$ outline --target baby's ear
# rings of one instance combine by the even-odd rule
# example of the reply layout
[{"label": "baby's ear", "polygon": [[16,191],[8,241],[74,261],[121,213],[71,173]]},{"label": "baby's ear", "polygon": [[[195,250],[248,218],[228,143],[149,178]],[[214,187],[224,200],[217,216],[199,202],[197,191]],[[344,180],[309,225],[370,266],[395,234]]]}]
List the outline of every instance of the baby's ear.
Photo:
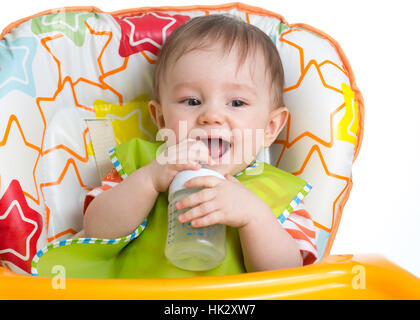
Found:
[{"label": "baby's ear", "polygon": [[289,110],[284,106],[275,109],[270,112],[269,119],[265,129],[264,136],[264,147],[267,148],[273,143],[280,133],[287,121],[289,116]]},{"label": "baby's ear", "polygon": [[149,111],[150,114],[153,119],[158,127],[159,130],[165,126],[161,105],[155,100],[150,100],[148,105]]}]

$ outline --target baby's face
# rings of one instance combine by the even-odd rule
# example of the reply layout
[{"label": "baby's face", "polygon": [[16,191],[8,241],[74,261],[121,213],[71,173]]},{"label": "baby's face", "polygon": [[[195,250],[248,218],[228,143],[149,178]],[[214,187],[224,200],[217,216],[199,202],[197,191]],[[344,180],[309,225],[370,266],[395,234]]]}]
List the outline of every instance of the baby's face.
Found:
[{"label": "baby's face", "polygon": [[[234,47],[229,55],[223,54],[220,47],[215,46],[208,49],[191,51],[184,55],[167,69],[165,79],[161,81],[160,88],[161,95],[160,105],[155,102],[151,102],[151,108],[156,107],[156,117],[159,128],[171,129],[175,134],[177,143],[187,138],[200,140],[208,146],[211,157],[217,163],[213,168],[223,174],[228,173],[235,174],[243,170],[254,159],[261,148],[269,146],[277,136],[287,118],[287,109],[283,108],[283,112],[274,111],[273,100],[270,93],[271,84],[265,72],[266,68],[262,54],[249,55],[244,63],[238,67],[238,54]],[[273,123],[272,118],[274,113],[281,116],[280,122]]]}]

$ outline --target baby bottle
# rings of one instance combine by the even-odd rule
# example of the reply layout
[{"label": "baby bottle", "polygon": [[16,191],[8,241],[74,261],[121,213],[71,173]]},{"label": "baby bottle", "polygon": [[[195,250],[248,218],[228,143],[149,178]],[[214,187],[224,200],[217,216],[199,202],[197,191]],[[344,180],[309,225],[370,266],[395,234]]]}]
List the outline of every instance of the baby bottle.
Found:
[{"label": "baby bottle", "polygon": [[182,269],[194,271],[202,271],[214,268],[220,264],[225,258],[225,225],[214,225],[198,228],[192,227],[190,222],[184,223],[179,223],[178,216],[189,210],[190,208],[179,210],[175,206],[178,201],[192,194],[201,190],[203,188],[185,188],[184,183],[192,178],[200,176],[214,176],[225,179],[223,175],[213,170],[205,168],[197,170],[185,170],[178,173],[174,178],[169,188],[169,194],[168,198],[169,202],[168,211],[168,230],[165,254],[168,260],[174,265]]}]

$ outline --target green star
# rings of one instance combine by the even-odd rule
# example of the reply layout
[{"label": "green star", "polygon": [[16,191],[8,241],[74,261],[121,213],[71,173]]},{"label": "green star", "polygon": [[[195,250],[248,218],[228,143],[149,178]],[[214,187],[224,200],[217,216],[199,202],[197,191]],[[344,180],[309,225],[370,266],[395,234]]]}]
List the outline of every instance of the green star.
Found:
[{"label": "green star", "polygon": [[47,15],[34,18],[32,21],[31,29],[34,34],[41,34],[53,31],[57,31],[61,32],[75,43],[75,45],[80,47],[84,44],[86,31],[87,28],[84,22],[91,17],[99,18],[96,13],[86,12],[60,12],[56,13]]}]

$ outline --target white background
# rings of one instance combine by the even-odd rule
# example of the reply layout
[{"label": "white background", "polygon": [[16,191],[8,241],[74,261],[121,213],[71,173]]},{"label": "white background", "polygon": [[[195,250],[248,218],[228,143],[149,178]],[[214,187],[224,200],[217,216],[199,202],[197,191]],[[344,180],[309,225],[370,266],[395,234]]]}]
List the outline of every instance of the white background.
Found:
[{"label": "white background", "polygon": [[[420,11],[416,0],[382,1],[353,0],[349,1],[325,0],[293,0],[259,1],[243,0],[244,3],[260,7],[283,15],[289,23],[306,23],[323,31],[338,41],[349,60],[355,75],[357,85],[363,94],[365,102],[365,128],[362,146],[353,168],[353,189],[344,210],[340,226],[331,254],[379,253],[420,278],[420,208],[418,191],[420,182],[420,83],[418,79],[420,72]],[[12,0],[3,5],[0,15],[0,29],[5,28],[9,23],[45,10],[67,6],[93,5],[106,12],[137,7],[175,5],[220,4],[232,1],[198,0],[180,1],[154,0],[37,0]]]}]

